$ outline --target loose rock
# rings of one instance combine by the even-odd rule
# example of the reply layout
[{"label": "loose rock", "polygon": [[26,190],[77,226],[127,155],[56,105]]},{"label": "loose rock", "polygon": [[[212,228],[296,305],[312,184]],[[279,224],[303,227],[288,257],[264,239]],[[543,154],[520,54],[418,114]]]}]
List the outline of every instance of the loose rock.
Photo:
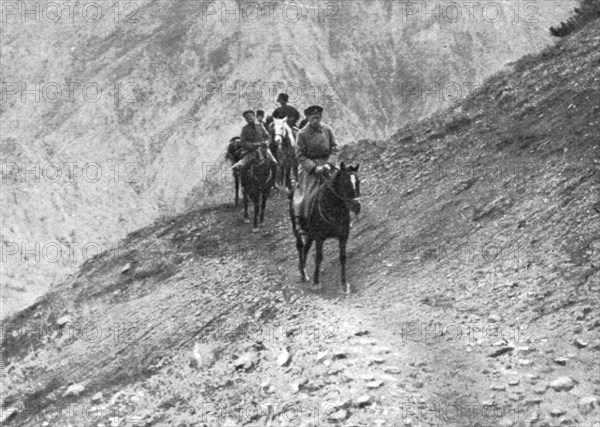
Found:
[{"label": "loose rock", "polygon": [[284,349],[277,359],[277,364],[282,367],[287,365],[288,364],[289,364],[291,357],[287,349]]},{"label": "loose rock", "polygon": [[599,406],[599,398],[595,396],[589,396],[579,399],[578,404],[578,408],[579,412],[583,415],[586,415],[591,412],[597,407]]},{"label": "loose rock", "polygon": [[65,392],[63,393],[63,397],[72,396],[77,396],[82,393],[85,389],[84,385],[80,384],[74,384],[70,386],[69,386]]},{"label": "loose rock", "polygon": [[575,385],[574,381],[571,378],[567,377],[560,377],[550,383],[550,387],[554,389],[556,391],[568,391],[572,389]]}]

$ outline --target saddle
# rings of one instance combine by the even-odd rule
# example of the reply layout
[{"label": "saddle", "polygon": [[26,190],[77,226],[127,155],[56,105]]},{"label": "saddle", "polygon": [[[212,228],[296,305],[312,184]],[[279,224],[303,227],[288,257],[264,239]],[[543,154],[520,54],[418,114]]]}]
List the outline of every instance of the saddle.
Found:
[{"label": "saddle", "polygon": [[[314,210],[317,199],[319,194],[327,183],[331,185],[333,177],[338,170],[336,166],[330,163],[328,163],[331,168],[328,177],[318,177],[312,176],[308,179],[312,180],[312,185],[307,185],[306,191],[296,197],[297,190],[302,190],[299,183],[293,188],[288,197],[293,200],[292,205],[293,213],[297,223],[300,227],[299,232],[303,235],[310,225],[310,218]],[[302,211],[306,213],[302,216]]]}]

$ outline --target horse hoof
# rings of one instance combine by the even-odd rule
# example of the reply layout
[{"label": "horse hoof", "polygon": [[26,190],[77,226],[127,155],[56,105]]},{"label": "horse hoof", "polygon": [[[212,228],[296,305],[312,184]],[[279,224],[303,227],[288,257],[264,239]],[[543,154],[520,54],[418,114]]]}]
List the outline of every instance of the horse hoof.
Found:
[{"label": "horse hoof", "polygon": [[350,295],[352,292],[351,286],[347,283],[346,283],[342,285],[343,289],[343,293],[346,295]]},{"label": "horse hoof", "polygon": [[310,287],[311,290],[316,291],[320,291],[322,288],[322,284],[313,282]]},{"label": "horse hoof", "polygon": [[306,273],[302,272],[300,274],[302,282],[309,282],[310,278],[309,277]]},{"label": "horse hoof", "polygon": [[252,230],[253,233],[255,233],[259,232],[259,228],[258,227],[254,227]]},{"label": "horse hoof", "polygon": [[248,218],[244,218],[243,222],[247,224],[248,223],[250,223],[250,220]]}]

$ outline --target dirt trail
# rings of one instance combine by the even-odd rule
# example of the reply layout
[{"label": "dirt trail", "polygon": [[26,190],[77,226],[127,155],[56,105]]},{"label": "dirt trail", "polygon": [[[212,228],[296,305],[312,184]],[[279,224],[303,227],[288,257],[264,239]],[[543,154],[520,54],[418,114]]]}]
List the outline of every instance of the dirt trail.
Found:
[{"label": "dirt trail", "polygon": [[[458,109],[402,129],[388,142],[365,140],[342,149],[341,157],[361,164],[364,216],[352,230],[348,248],[348,276],[357,292],[346,298],[340,293],[337,245],[332,240],[325,245],[322,292],[312,292],[299,281],[296,252],[287,214],[287,200],[275,195],[269,202],[264,229],[254,235],[228,202],[164,220],[128,235],[117,252],[102,253],[30,308],[8,319],[2,326],[6,382],[2,417],[9,425],[172,426],[292,425],[487,426],[600,426],[600,239],[599,106],[597,64],[600,59],[600,29],[594,27],[534,58],[524,58],[511,71],[498,75]],[[517,81],[528,96],[514,99],[509,89]],[[573,108],[556,102],[568,96]],[[567,77],[572,86],[555,85]]]}]

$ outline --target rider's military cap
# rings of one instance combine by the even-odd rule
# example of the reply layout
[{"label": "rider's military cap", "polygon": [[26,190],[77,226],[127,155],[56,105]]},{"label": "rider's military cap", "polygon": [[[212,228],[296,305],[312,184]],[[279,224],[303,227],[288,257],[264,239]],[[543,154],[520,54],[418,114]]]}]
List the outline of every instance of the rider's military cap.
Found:
[{"label": "rider's military cap", "polygon": [[314,114],[322,114],[323,110],[322,106],[314,105],[312,106],[310,106],[304,110],[304,115],[307,117]]},{"label": "rider's military cap", "polygon": [[289,99],[289,98],[288,94],[284,93],[280,93],[277,98],[277,102],[283,101],[287,102]]}]

